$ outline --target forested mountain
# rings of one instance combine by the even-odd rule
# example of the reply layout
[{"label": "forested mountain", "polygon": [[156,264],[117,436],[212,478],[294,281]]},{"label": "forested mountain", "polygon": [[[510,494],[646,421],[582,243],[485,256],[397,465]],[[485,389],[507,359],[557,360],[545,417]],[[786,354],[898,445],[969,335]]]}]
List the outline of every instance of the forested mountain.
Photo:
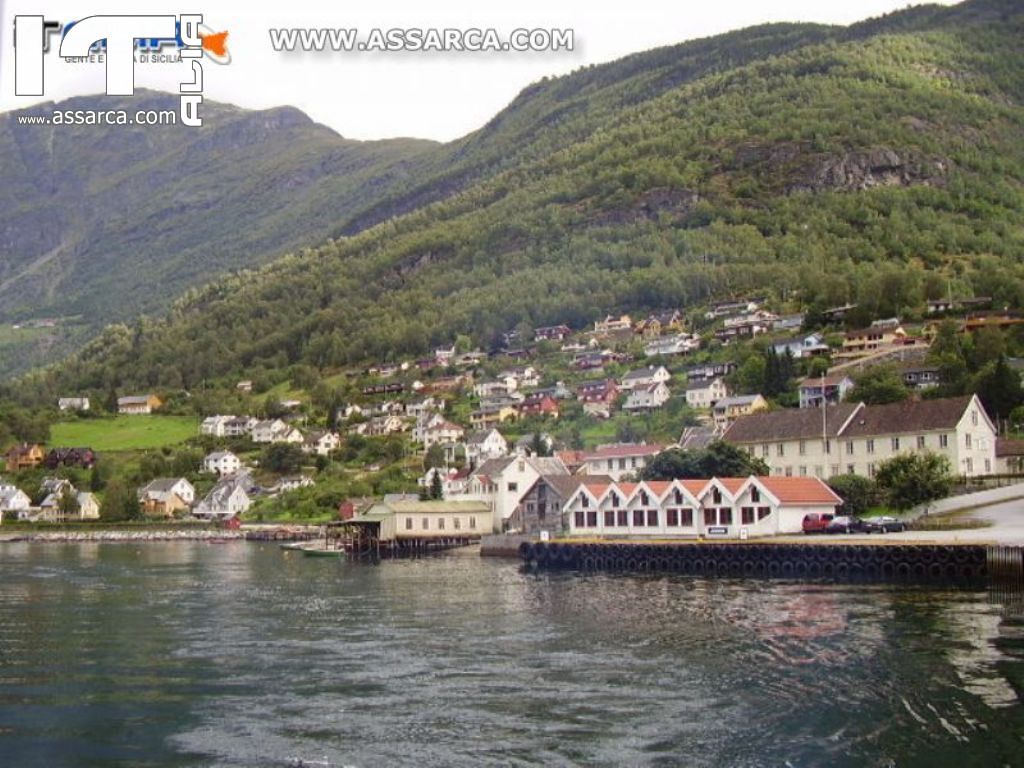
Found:
[{"label": "forested mountain", "polygon": [[[186,288],[238,267],[257,266],[298,247],[323,241],[338,224],[404,181],[413,160],[438,145],[422,140],[348,141],[291,107],[253,111],[207,101],[201,130],[177,126],[56,126],[18,125],[19,114],[47,115],[56,107],[51,103],[0,116],[0,322],[60,317],[56,332],[64,342],[140,312],[164,310]],[[80,97],[60,103],[58,109],[178,110],[175,96],[144,91],[130,98]],[[8,369],[33,358],[23,346],[2,356],[0,366]]]},{"label": "forested mountain", "polygon": [[118,386],[194,387],[205,380],[299,362],[331,367],[376,357],[414,355],[464,332],[484,344],[516,324],[585,323],[610,310],[689,305],[707,298],[756,292],[806,308],[852,300],[889,315],[948,292],[991,295],[1001,304],[1024,307],[1024,68],[1021,58],[1024,22],[1019,2],[974,0],[952,8],[914,9],[845,29],[798,26],[765,27],[641,55],[532,86],[479,133],[416,158],[420,177],[434,180],[422,206],[415,178],[380,198],[390,211],[418,207],[353,236],[279,260],[255,273],[230,277],[188,294],[165,319],[115,328],[36,384],[37,392]]}]

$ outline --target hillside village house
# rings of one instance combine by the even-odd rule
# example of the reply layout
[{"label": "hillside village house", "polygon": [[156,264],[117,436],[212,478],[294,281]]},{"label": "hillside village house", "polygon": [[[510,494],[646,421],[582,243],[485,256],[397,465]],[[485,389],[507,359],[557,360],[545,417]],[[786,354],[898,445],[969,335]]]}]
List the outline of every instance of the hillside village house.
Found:
[{"label": "hillside village house", "polygon": [[505,456],[509,451],[508,441],[494,428],[471,433],[466,440],[464,445],[466,462],[475,466],[482,464],[486,460]]},{"label": "hillside village house", "polygon": [[779,356],[790,355],[795,359],[799,359],[821,355],[826,355],[830,353],[830,347],[825,343],[824,338],[821,334],[813,333],[804,337],[775,343],[771,346],[775,354]]},{"label": "hillside village house", "polygon": [[723,441],[739,446],[768,463],[772,476],[807,476],[827,478],[842,474],[855,474],[872,477],[880,463],[898,454],[928,450],[946,457],[954,474],[965,476],[993,474],[996,465],[995,446],[996,430],[976,395],[953,398],[874,405],[846,403],[815,409],[784,410],[755,414],[738,419],[723,435]]},{"label": "hillside village house", "polygon": [[729,396],[716,401],[712,410],[712,416],[715,429],[720,433],[733,423],[737,418],[767,409],[769,405],[767,400],[760,394],[749,395]]},{"label": "hillside village house", "polygon": [[560,414],[560,410],[558,402],[551,396],[544,394],[531,393],[520,403],[519,410],[520,415],[524,417],[531,416],[536,416],[558,418]]},{"label": "hillside village house", "polygon": [[715,379],[727,377],[737,369],[737,363],[730,361],[724,362],[708,363],[689,366],[684,372],[687,378],[688,384],[709,383]]},{"label": "hillside village house", "polygon": [[683,355],[699,349],[702,343],[699,336],[682,333],[650,340],[644,347],[644,354],[649,357],[658,356]]},{"label": "hillside village house", "polygon": [[162,402],[160,398],[151,394],[138,395],[119,397],[117,401],[118,409],[118,413],[122,414],[137,415],[146,415],[150,414],[161,406]]},{"label": "hillside village house", "polygon": [[757,537],[800,532],[804,515],[811,513],[834,513],[842,501],[821,479],[813,478],[760,477],[751,476],[746,478],[723,478],[602,484],[582,483],[563,507],[569,536],[586,536],[711,538]]},{"label": "hillside village house", "polygon": [[657,382],[643,386],[632,388],[622,408],[627,411],[636,411],[651,410],[659,408],[669,400],[671,395],[669,388],[664,382]]},{"label": "hillside village house", "polygon": [[632,327],[632,321],[629,315],[624,314],[620,316],[607,315],[603,321],[595,321],[594,326],[594,332],[598,334],[617,333],[617,332],[630,331]]},{"label": "hillside village house", "polygon": [[202,519],[229,519],[237,516],[247,511],[251,505],[251,499],[246,489],[252,485],[251,477],[246,472],[240,472],[235,474],[223,477],[217,482],[204,499],[197,504],[193,511],[193,516]]},{"label": "hillside village house", "polygon": [[218,451],[208,454],[203,460],[203,471],[209,473],[214,473],[220,475],[230,474],[238,471],[241,467],[241,461],[235,454],[229,451]]},{"label": "hillside village house", "polygon": [[90,399],[87,397],[63,397],[58,399],[58,407],[60,411],[90,411]]},{"label": "hillside village house", "polygon": [[340,436],[335,432],[328,430],[314,430],[304,438],[302,448],[303,452],[320,456],[326,456],[339,447],[341,443]]},{"label": "hillside village house", "polygon": [[[420,416],[434,412],[442,412],[446,409],[444,400],[432,396],[428,396],[420,400],[411,402],[405,405],[405,414],[410,417],[419,418]],[[346,413],[345,418],[351,415]]]},{"label": "hillside village house", "polygon": [[997,438],[995,451],[996,461],[996,474],[1005,475],[1019,475],[1024,473],[1024,440],[1018,440],[1002,438]]},{"label": "hillside village house", "polygon": [[629,371],[623,378],[619,388],[625,391],[630,391],[634,389],[646,387],[658,383],[668,383],[671,379],[671,375],[664,366],[651,366],[651,367]]},{"label": "hillside village house", "polygon": [[903,328],[897,323],[876,323],[867,328],[850,331],[846,333],[842,346],[842,350],[835,356],[839,357],[857,357],[892,346],[906,339],[907,335]]},{"label": "hillside village house", "polygon": [[528,365],[508,369],[499,373],[497,379],[514,383],[514,388],[521,389],[539,386],[540,378],[538,371],[532,366]]},{"label": "hillside village house", "polygon": [[195,500],[195,487],[184,478],[159,478],[153,480],[138,490],[137,496],[144,514],[151,517],[172,517],[176,512],[187,510]]},{"label": "hillside village house", "polygon": [[461,426],[442,419],[442,420],[423,431],[423,445],[424,449],[428,449],[436,444],[453,443],[462,439],[465,433]]},{"label": "hillside village house", "polygon": [[554,326],[548,326],[536,328],[534,332],[534,339],[537,341],[562,341],[572,333],[571,329],[565,325],[558,325]]},{"label": "hillside village house", "polygon": [[85,469],[89,469],[93,467],[96,461],[96,453],[89,447],[57,447],[50,450],[46,455],[42,465],[49,469],[56,469],[62,467],[73,467]]},{"label": "hillside village house", "polygon": [[43,447],[39,444],[24,443],[10,447],[6,454],[6,469],[9,471],[18,471],[37,467],[44,461],[45,455]]},{"label": "hillside village house", "polygon": [[816,408],[821,406],[823,400],[828,404],[836,404],[842,402],[855,385],[853,379],[846,375],[840,374],[830,374],[823,377],[811,377],[803,379],[798,385],[799,401],[799,408]]},{"label": "hillside village house", "polygon": [[517,456],[509,456],[503,458],[488,460],[470,474],[467,490],[457,498],[484,502],[493,513],[492,519],[494,532],[500,532],[508,527],[510,519],[525,492],[541,475],[568,475],[568,470],[558,458],[548,458]]},{"label": "hillside village house", "polygon": [[710,381],[699,381],[688,384],[685,393],[687,404],[693,409],[709,409],[719,400],[728,396],[728,390],[723,380],[718,377]]},{"label": "hillside village house", "polygon": [[81,520],[95,520],[100,518],[100,505],[95,495],[90,492],[78,492],[76,498],[78,510],[77,518]]},{"label": "hillside village house", "polygon": [[542,453],[550,453],[554,446],[554,438],[549,434],[545,432],[541,432],[538,439],[537,433],[531,433],[525,434],[518,439],[515,444],[514,449],[515,454],[521,456],[530,456],[535,455],[535,442],[539,439],[542,449]]},{"label": "hillside village house", "polygon": [[920,365],[908,364],[901,367],[900,373],[905,386],[910,389],[919,390],[923,390],[938,386],[941,382],[941,375],[938,367],[931,365]]},{"label": "hillside village house", "polygon": [[223,429],[223,437],[243,437],[251,434],[253,428],[259,422],[256,418],[249,416],[230,417],[224,422]]},{"label": "hillside village house", "polygon": [[417,485],[427,493],[433,488],[434,476],[438,475],[441,479],[441,487],[444,498],[449,498],[454,495],[464,493],[468,487],[471,470],[467,467],[461,469],[441,467],[429,468],[417,481]]},{"label": "hillside village house", "polygon": [[759,301],[749,300],[729,300],[714,302],[704,317],[708,320],[713,320],[725,317],[729,317],[745,313],[756,312],[760,307]]},{"label": "hillside village house", "polygon": [[581,473],[589,475],[607,475],[617,481],[626,475],[635,475],[642,471],[649,461],[663,450],[663,446],[643,443],[638,444],[618,443],[602,445],[593,450],[581,452]]},{"label": "hillside village house", "polygon": [[416,500],[385,500],[375,504],[365,511],[351,518],[348,522],[365,530],[365,536],[384,542],[396,542],[429,539],[456,539],[475,540],[494,529],[491,511],[485,503],[464,499],[420,501]]},{"label": "hillside village house", "polygon": [[4,516],[7,515],[18,517],[24,512],[30,509],[31,505],[31,498],[17,487],[8,483],[0,482],[0,523],[2,523]]},{"label": "hillside village house", "polygon": [[600,380],[584,382],[576,388],[577,398],[583,405],[584,413],[604,418],[609,418],[619,393],[619,389],[615,381],[611,379]]},{"label": "hillside village house", "polygon": [[383,436],[400,433],[406,431],[407,427],[406,423],[399,417],[393,414],[374,417],[367,422],[359,424],[354,427],[349,429],[349,433],[355,433],[370,436]]},{"label": "hillside village house", "polygon": [[470,414],[470,419],[472,426],[476,429],[486,429],[502,423],[516,419],[518,415],[518,407],[511,405],[486,405],[474,411]]},{"label": "hillside village house", "polygon": [[634,331],[646,338],[653,338],[674,331],[682,331],[684,322],[682,314],[677,310],[668,310],[651,314],[644,319],[634,324]]},{"label": "hillside village house", "polygon": [[300,431],[280,419],[271,419],[257,422],[252,428],[250,435],[251,439],[254,443],[266,444],[275,443],[287,443],[299,444],[305,441]]}]

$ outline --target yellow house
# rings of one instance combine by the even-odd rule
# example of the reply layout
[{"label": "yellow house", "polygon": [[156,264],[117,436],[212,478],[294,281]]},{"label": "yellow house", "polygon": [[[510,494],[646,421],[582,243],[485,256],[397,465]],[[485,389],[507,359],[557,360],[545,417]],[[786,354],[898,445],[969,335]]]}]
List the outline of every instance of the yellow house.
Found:
[{"label": "yellow house", "polygon": [[161,406],[162,402],[160,398],[152,394],[118,397],[118,412],[122,414],[149,414]]},{"label": "yellow house", "polygon": [[347,522],[364,528],[369,536],[385,542],[432,539],[476,539],[492,530],[492,511],[486,503],[479,501],[432,500],[428,501],[401,501],[379,502],[364,513],[353,518]]},{"label": "yellow house", "polygon": [[492,427],[503,422],[516,419],[518,415],[517,409],[509,404],[497,407],[482,408],[471,413],[470,418],[471,424],[478,429]]}]

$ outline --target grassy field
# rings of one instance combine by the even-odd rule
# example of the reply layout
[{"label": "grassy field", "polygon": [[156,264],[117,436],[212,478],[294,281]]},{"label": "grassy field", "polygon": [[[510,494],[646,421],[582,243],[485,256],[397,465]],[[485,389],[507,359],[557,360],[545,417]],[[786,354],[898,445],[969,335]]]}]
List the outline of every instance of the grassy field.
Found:
[{"label": "grassy field", "polygon": [[112,418],[102,419],[86,419],[57,423],[52,426],[50,445],[55,446],[86,446],[98,451],[124,451],[156,448],[180,443],[198,434],[198,422],[195,417],[187,416],[155,415],[143,416],[120,415]]}]

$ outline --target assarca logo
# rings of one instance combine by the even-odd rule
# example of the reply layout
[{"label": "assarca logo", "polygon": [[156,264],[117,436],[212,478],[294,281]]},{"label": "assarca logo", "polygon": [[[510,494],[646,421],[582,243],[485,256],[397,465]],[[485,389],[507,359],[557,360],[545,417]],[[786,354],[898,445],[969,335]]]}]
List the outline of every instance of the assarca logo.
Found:
[{"label": "assarca logo", "polygon": [[[228,31],[217,32],[205,25],[201,14],[183,14],[179,16],[169,15],[96,15],[65,24],[47,20],[42,16],[19,15],[15,17],[15,94],[21,96],[44,96],[44,56],[50,50],[50,36],[60,35],[59,55],[66,60],[102,60],[106,68],[106,94],[111,95],[134,95],[134,69],[137,62],[164,60],[189,64],[189,77],[179,84],[181,123],[190,126],[201,126],[199,106],[202,102],[204,58],[219,64],[228,64],[231,59],[227,46]],[[167,57],[157,54],[167,46],[175,49],[175,56]]]}]

